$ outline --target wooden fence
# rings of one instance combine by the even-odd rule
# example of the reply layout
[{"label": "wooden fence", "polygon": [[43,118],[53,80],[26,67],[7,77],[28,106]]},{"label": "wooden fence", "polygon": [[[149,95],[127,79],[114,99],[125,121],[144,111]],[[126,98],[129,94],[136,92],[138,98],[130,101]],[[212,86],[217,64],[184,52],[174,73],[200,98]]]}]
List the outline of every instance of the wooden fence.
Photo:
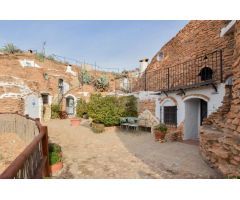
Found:
[{"label": "wooden fence", "polygon": [[27,143],[26,147],[17,157],[5,170],[0,176],[1,179],[22,178],[41,178],[50,176],[49,172],[48,151],[48,132],[46,126],[42,126],[39,119],[34,119],[15,113],[0,113],[0,134],[11,133],[16,133],[21,139]]}]

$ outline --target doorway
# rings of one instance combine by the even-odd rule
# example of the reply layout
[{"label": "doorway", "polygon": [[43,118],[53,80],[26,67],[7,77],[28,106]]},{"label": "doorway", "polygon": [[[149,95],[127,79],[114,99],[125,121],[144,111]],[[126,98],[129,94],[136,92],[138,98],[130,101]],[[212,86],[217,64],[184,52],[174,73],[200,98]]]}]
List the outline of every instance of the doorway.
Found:
[{"label": "doorway", "polygon": [[66,98],[66,110],[68,115],[74,115],[75,111],[75,105],[74,98],[70,96]]},{"label": "doorway", "polygon": [[207,117],[208,110],[207,106],[208,106],[206,101],[198,98],[193,98],[185,101],[185,112],[184,131],[184,140],[197,140],[199,139],[200,127],[201,126],[204,119],[205,118]]}]

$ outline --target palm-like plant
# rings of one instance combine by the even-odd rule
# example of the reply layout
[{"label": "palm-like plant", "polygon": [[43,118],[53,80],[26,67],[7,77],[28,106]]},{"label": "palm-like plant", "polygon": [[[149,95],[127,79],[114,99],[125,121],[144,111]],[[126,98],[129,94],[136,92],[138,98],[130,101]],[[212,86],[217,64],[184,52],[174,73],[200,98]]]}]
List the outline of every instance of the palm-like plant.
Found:
[{"label": "palm-like plant", "polygon": [[106,76],[103,76],[99,77],[97,80],[96,78],[95,85],[96,89],[100,90],[101,91],[105,91],[109,86],[109,81],[107,77]]}]

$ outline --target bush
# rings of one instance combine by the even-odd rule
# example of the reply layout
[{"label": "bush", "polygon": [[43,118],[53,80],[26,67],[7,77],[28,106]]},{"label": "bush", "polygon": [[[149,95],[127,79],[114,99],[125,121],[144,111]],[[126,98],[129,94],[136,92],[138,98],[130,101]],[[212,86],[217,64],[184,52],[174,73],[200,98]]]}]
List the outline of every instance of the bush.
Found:
[{"label": "bush", "polygon": [[93,120],[93,122],[98,123],[102,123],[106,126],[110,126],[117,125],[119,124],[120,118],[125,109],[120,106],[119,100],[117,97],[111,96],[101,97],[101,95],[97,94],[98,95],[93,95],[90,97],[90,101],[88,104],[88,114]]},{"label": "bush", "polygon": [[61,157],[60,157],[59,153],[55,152],[50,152],[49,155],[49,164],[52,165],[57,163],[61,161]]},{"label": "bush", "polygon": [[62,157],[61,159],[61,147],[57,144],[51,143],[48,145],[49,149],[49,164],[52,165],[57,163],[61,161]]},{"label": "bush", "polygon": [[61,108],[59,104],[52,104],[51,107],[51,118],[53,119],[60,118],[60,114]]},{"label": "bush", "polygon": [[42,53],[36,53],[36,59],[37,59],[42,62],[44,61],[45,57],[46,56]]},{"label": "bush", "polygon": [[61,146],[57,144],[53,143],[51,143],[48,145],[49,151],[49,152],[53,152],[60,153],[61,151]]},{"label": "bush", "polygon": [[87,104],[85,100],[84,99],[80,99],[77,101],[77,105],[76,110],[77,116],[82,118],[84,115],[88,113]]},{"label": "bush", "polygon": [[123,106],[120,106],[124,108],[124,112],[123,112],[121,117],[136,117],[138,116],[137,105],[137,98],[135,96],[131,95],[132,96],[127,96],[119,97],[119,101],[122,105]]},{"label": "bush", "polygon": [[23,51],[21,50],[14,45],[15,44],[9,43],[5,45],[4,45],[2,49],[1,50],[2,52],[7,53],[13,54],[16,53],[20,53]]},{"label": "bush", "polygon": [[104,124],[102,124],[92,123],[92,129],[94,133],[100,133],[104,132],[105,126],[104,128]]}]

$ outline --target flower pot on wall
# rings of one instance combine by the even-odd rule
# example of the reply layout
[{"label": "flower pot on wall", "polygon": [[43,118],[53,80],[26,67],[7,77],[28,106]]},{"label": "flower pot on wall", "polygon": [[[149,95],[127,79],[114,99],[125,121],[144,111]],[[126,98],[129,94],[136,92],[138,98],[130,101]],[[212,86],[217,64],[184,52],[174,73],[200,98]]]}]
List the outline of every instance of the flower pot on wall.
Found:
[{"label": "flower pot on wall", "polygon": [[70,119],[71,125],[72,126],[79,126],[80,124],[80,119],[74,118],[72,119]]}]

